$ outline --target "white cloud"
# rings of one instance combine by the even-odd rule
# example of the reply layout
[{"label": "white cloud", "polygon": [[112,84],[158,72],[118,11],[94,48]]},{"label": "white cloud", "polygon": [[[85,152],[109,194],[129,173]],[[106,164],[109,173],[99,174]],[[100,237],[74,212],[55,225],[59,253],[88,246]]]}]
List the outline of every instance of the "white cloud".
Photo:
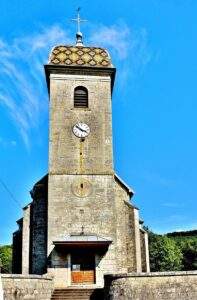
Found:
[{"label": "white cloud", "polygon": [[173,231],[181,232],[179,231],[184,231],[197,230],[197,223],[190,223],[192,224],[188,224],[182,227],[175,227],[175,230]]},{"label": "white cloud", "polygon": [[156,223],[152,226],[152,230],[157,233],[162,234],[169,232],[178,231],[183,231],[196,230],[197,228],[197,222],[196,224],[195,220],[190,220],[186,215],[180,214],[176,213],[178,214],[172,214],[166,217],[162,218],[159,219],[161,220],[155,220],[154,223]]},{"label": "white cloud", "polygon": [[130,29],[126,24],[122,23],[121,24],[113,25],[112,26],[98,25],[96,27],[93,31],[89,39],[92,44],[97,45],[102,45],[107,48],[109,48],[118,55],[118,58],[122,60],[126,58],[128,56],[128,52],[130,47],[130,39],[131,33]]},{"label": "white cloud", "polygon": [[143,29],[137,30],[132,32],[131,40],[132,42],[132,46],[130,54],[131,54],[133,66],[136,68],[140,68],[140,69],[145,66],[149,63],[152,57],[152,54],[149,48],[148,41],[148,34],[146,29],[145,28],[141,28]]},{"label": "white cloud", "polygon": [[102,24],[93,27],[92,32],[89,39],[90,43],[103,46],[109,49],[112,54],[112,58],[115,63],[121,62],[120,72],[122,77],[126,79],[129,75],[134,76],[140,72],[151,60],[152,56],[148,43],[148,34],[146,28],[135,29],[128,27],[129,26],[120,20],[117,24],[109,26],[101,25]]},{"label": "white cloud", "polygon": [[179,202],[169,202],[169,198],[166,202],[162,203],[162,206],[170,208],[177,208],[175,209],[180,208],[185,206],[185,203],[181,202],[181,204],[179,200]]},{"label": "white cloud", "polygon": [[12,146],[16,146],[17,144],[18,143],[14,140],[11,140],[10,143]]},{"label": "white cloud", "polygon": [[[49,54],[52,48],[58,44],[73,44],[73,39],[71,40],[69,31],[64,31],[60,25],[55,25],[49,28],[42,28],[39,33],[33,33],[28,36],[19,37],[14,39],[9,43],[0,38],[0,105],[5,105],[10,117],[14,123],[27,148],[31,146],[31,133],[34,131],[39,132],[39,128],[44,115],[46,119],[47,113],[48,101],[46,92],[43,69],[43,64],[47,63]],[[99,25],[94,27],[92,31],[90,30],[88,41],[92,44],[108,48],[114,59],[115,65],[118,61],[120,63],[119,76],[121,76],[122,82],[125,82],[126,77],[132,73],[138,72],[141,68],[149,62],[150,56],[147,44],[147,34],[146,30],[131,30],[124,22],[120,22],[111,26]]]},{"label": "white cloud", "polygon": [[50,28],[42,29],[40,33],[31,34],[31,36],[15,38],[11,43],[7,43],[0,38],[0,62],[1,66],[0,73],[0,104],[6,107],[12,120],[16,126],[26,146],[30,148],[30,135],[32,130],[39,130],[40,122],[43,116],[47,111],[47,95],[43,87],[44,85],[43,64],[47,63],[49,54],[52,48],[55,44],[70,43],[69,37],[61,27],[57,25],[55,25]]},{"label": "white cloud", "polygon": [[1,137],[0,138],[0,146],[7,147],[13,146],[14,148],[17,144],[18,143],[14,140],[6,140]]},{"label": "white cloud", "polygon": [[195,223],[188,224],[184,225],[180,225],[168,224],[167,220],[165,226],[155,227],[152,229],[155,233],[162,234],[168,233],[171,232],[177,232],[184,231],[197,230],[197,224]]},{"label": "white cloud", "polygon": [[141,172],[141,178],[147,182],[149,182],[151,184],[162,186],[166,188],[171,188],[177,185],[177,180],[168,177],[168,178],[165,177],[161,174],[156,173],[147,171],[148,170],[143,170],[143,172]]}]

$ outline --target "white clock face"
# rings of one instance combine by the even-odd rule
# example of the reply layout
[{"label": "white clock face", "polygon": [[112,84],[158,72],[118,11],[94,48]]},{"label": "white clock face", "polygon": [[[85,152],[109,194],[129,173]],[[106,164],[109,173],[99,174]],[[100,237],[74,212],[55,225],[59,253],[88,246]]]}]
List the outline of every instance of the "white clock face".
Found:
[{"label": "white clock face", "polygon": [[73,127],[73,132],[75,136],[80,138],[84,138],[88,136],[90,132],[90,129],[88,125],[84,123],[80,122],[76,123]]}]

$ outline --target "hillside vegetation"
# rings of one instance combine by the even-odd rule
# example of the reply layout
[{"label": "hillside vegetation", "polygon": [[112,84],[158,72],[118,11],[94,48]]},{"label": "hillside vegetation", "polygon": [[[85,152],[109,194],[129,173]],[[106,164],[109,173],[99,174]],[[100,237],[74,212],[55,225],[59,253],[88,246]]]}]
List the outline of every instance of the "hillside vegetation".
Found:
[{"label": "hillside vegetation", "polygon": [[12,246],[8,245],[3,245],[5,246],[0,246],[0,260],[1,272],[4,273],[11,273],[12,269]]},{"label": "hillside vegetation", "polygon": [[182,271],[197,270],[197,229],[192,231],[174,232],[164,235],[160,235],[150,232],[149,233],[149,243],[150,259],[150,263],[151,271]]}]

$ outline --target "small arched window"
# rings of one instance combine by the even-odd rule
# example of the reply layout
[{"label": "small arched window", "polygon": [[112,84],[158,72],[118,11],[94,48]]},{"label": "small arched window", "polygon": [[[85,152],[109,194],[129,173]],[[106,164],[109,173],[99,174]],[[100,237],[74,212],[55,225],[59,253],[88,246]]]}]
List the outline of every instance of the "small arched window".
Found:
[{"label": "small arched window", "polygon": [[87,108],[88,106],[88,91],[85,87],[81,86],[79,86],[75,88],[74,93],[74,107],[79,108]]}]

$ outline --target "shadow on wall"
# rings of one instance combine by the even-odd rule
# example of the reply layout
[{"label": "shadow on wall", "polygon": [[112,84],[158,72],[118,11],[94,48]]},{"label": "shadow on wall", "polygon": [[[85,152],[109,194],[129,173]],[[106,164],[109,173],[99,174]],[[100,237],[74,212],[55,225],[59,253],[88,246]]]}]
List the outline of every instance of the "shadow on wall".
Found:
[{"label": "shadow on wall", "polygon": [[104,299],[104,289],[97,289],[95,290],[94,290],[90,297],[90,300],[99,300]]}]

